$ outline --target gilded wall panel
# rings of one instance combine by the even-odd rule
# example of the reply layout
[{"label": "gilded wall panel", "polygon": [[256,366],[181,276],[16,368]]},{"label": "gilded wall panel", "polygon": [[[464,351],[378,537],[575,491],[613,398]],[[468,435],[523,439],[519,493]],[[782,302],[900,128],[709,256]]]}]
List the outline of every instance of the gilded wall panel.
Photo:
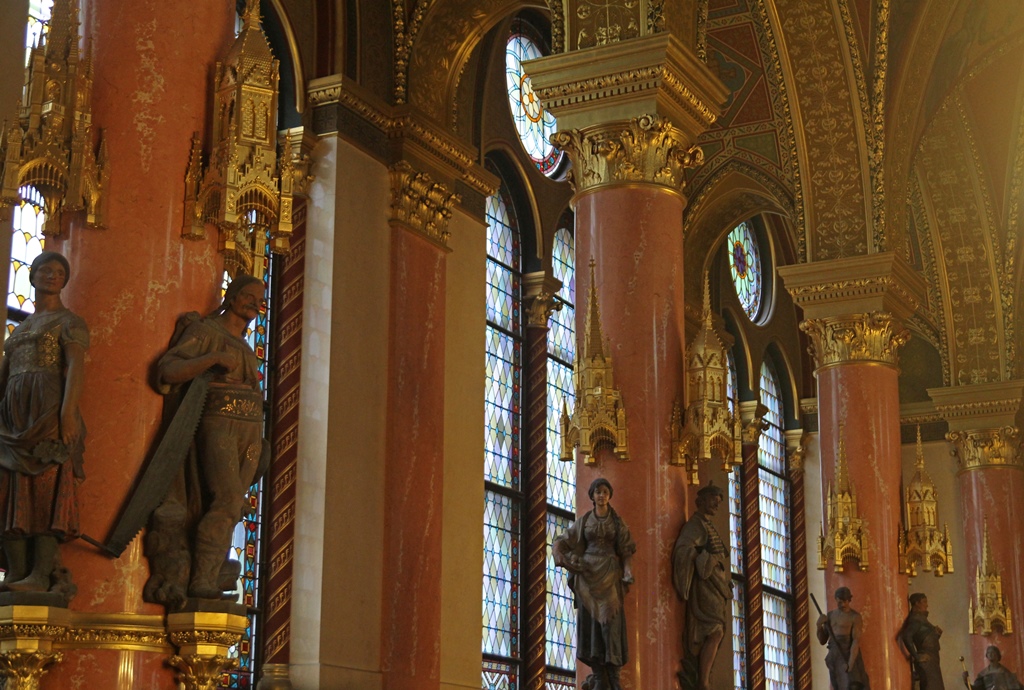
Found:
[{"label": "gilded wall panel", "polygon": [[842,48],[845,38],[833,14],[831,4],[822,0],[778,0],[775,4],[781,24],[800,109],[802,136],[807,158],[806,184],[809,201],[807,224],[813,231],[808,253],[811,260],[837,259],[867,253],[870,221],[867,216],[864,177],[857,131],[861,124],[851,90],[851,81]]},{"label": "gilded wall panel", "polygon": [[936,259],[934,241],[924,204],[920,182],[916,176],[911,182],[909,203],[910,233],[916,236],[919,253],[918,258],[920,263],[916,266],[925,278],[927,303],[915,315],[911,323],[917,327],[918,332],[926,335],[939,352],[943,365],[942,377],[944,385],[950,385],[951,381],[949,350],[949,332],[945,325],[947,321],[945,313],[946,301],[941,287],[942,283],[941,272]]},{"label": "gilded wall panel", "polygon": [[943,283],[948,300],[946,311],[951,378],[955,385],[995,382],[1005,377],[1006,369],[1003,355],[1002,310],[992,240],[992,227],[978,171],[956,99],[951,99],[936,115],[921,143],[915,167],[921,186],[921,202],[930,223],[939,278]]}]

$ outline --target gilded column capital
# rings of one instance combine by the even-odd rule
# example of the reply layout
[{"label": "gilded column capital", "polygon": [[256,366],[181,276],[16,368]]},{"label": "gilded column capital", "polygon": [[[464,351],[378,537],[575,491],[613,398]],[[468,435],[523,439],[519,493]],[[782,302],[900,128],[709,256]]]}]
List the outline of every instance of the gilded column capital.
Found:
[{"label": "gilded column capital", "polygon": [[684,185],[685,169],[703,164],[703,152],[699,147],[688,142],[682,132],[667,119],[656,115],[645,114],[627,121],[592,126],[582,130],[559,131],[550,138],[554,145],[567,153],[573,165],[570,180],[577,194],[599,187],[617,184],[650,184],[680,192]]},{"label": "gilded column capital", "polygon": [[927,389],[938,413],[947,423],[950,429],[946,436],[961,471],[995,467],[1010,467],[1024,469],[1024,460],[1020,453],[1020,431],[1017,419],[1021,407],[1024,380],[1019,379],[994,383]]},{"label": "gilded column capital", "polygon": [[179,653],[169,656],[168,663],[178,670],[179,681],[186,690],[213,690],[218,687],[224,672],[232,669],[238,664],[237,658],[228,657],[230,647],[238,643],[247,623],[244,606],[233,604],[214,605],[214,610],[194,610],[167,614],[167,634]]},{"label": "gilded column capital", "polygon": [[802,429],[784,430],[786,450],[788,462],[788,469],[791,476],[796,476],[803,473],[808,439],[808,434]]},{"label": "gilded column capital", "polygon": [[1020,454],[1020,440],[1019,429],[1014,426],[1006,426],[1001,428],[983,429],[967,431],[955,430],[946,433],[946,439],[952,446],[952,453],[957,459],[959,470],[964,471],[996,467],[1011,467],[1024,470],[1024,462]]},{"label": "gilded column capital", "polygon": [[527,315],[527,327],[548,327],[548,321],[554,311],[560,311],[563,304],[554,298],[562,286],[562,282],[555,278],[547,275],[543,271],[523,275],[523,292]]},{"label": "gilded column capital", "polygon": [[434,181],[429,174],[417,171],[404,159],[390,166],[389,171],[391,182],[391,221],[419,234],[444,250],[449,251],[447,241],[450,235],[448,228],[453,206],[459,202],[460,196],[454,193],[445,185]]},{"label": "gilded column capital", "polygon": [[810,353],[814,356],[818,370],[834,365],[858,362],[871,362],[898,367],[898,349],[909,340],[909,332],[890,314],[874,312],[804,320],[800,325],[800,329],[808,334],[812,342]]},{"label": "gilded column capital", "polygon": [[66,608],[17,604],[0,607],[0,677],[5,678],[5,690],[37,690],[42,676],[52,664],[62,662],[62,653],[54,650],[54,643],[65,634],[68,628],[70,615]]},{"label": "gilded column capital", "polygon": [[0,674],[5,680],[4,689],[9,690],[38,690],[40,686],[40,679],[52,664],[59,663],[63,660],[63,654],[59,652],[20,650],[11,650],[0,653]]},{"label": "gilded column capital", "polygon": [[226,655],[207,655],[193,654],[184,656],[172,655],[167,662],[178,671],[179,681],[185,690],[214,690],[219,687],[224,673],[231,670],[237,666],[238,658],[230,658]]}]

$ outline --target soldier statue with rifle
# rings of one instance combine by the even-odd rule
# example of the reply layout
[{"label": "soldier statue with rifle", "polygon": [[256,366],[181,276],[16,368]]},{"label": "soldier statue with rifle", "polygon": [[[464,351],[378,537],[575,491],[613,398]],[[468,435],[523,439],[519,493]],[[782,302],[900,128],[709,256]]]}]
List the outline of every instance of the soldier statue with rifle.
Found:
[{"label": "soldier statue with rifle", "polygon": [[837,608],[823,614],[815,599],[814,603],[820,614],[816,624],[816,633],[820,644],[829,646],[826,662],[830,675],[831,690],[869,690],[869,683],[860,651],[863,623],[861,615],[851,608],[852,595],[848,587],[841,587],[834,592]]}]

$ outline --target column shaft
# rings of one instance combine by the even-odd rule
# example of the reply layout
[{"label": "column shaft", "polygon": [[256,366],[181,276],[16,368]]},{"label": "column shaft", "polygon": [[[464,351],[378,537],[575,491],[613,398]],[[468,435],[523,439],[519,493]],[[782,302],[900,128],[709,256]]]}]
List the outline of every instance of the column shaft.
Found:
[{"label": "column shaft", "polygon": [[384,690],[437,690],[440,682],[441,558],[441,524],[443,489],[444,391],[445,250],[404,226],[392,225],[388,391],[385,484],[384,552],[381,666]]},{"label": "column shaft", "polygon": [[[581,514],[590,503],[586,490],[597,475],[607,477],[614,486],[613,506],[629,526],[639,548],[632,561],[635,581],[624,601],[630,658],[622,670],[624,686],[653,690],[674,688],[681,654],[682,611],[671,582],[671,549],[689,504],[685,473],[669,464],[671,410],[681,388],[683,319],[682,197],[670,189],[653,185],[600,187],[576,197],[576,235],[578,266],[594,258],[602,322],[626,414],[630,462],[621,462],[613,456],[599,457],[597,466],[578,468],[578,503]],[[577,277],[578,294],[588,294],[589,274],[581,270]],[[584,312],[581,308],[577,318],[577,333],[585,333]]]},{"label": "column shaft", "polygon": [[741,491],[742,517],[742,538],[744,557],[743,569],[746,586],[745,597],[746,619],[747,687],[751,690],[765,690],[765,672],[762,591],[762,565],[761,554],[758,461],[758,443],[744,442],[743,449],[742,485]]}]

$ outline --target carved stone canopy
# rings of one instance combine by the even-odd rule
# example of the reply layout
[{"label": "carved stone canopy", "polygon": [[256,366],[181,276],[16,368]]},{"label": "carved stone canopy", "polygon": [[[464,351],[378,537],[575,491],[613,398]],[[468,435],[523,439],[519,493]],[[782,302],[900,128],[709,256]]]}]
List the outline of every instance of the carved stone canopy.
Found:
[{"label": "carved stone canopy", "polygon": [[866,521],[859,516],[855,490],[849,476],[843,433],[841,428],[836,463],[835,479],[828,491],[826,509],[826,520],[822,527],[818,542],[818,569],[825,569],[829,561],[834,561],[835,572],[843,572],[846,559],[856,560],[859,571],[867,571],[869,564],[869,540]]},{"label": "carved stone canopy", "polygon": [[969,603],[969,634],[988,635],[997,632],[1004,634],[1012,634],[1013,628],[1012,611],[1003,593],[1002,579],[992,554],[986,518],[984,525],[981,563],[977,567],[975,582],[976,587],[975,596]]},{"label": "carved stone canopy", "polygon": [[901,528],[898,543],[900,558],[900,572],[916,577],[919,564],[925,572],[933,572],[935,576],[941,576],[948,572],[953,572],[952,547],[947,524],[939,528],[938,517],[938,493],[934,483],[925,470],[920,426],[917,426],[917,437],[915,473],[905,489],[904,523]]}]

